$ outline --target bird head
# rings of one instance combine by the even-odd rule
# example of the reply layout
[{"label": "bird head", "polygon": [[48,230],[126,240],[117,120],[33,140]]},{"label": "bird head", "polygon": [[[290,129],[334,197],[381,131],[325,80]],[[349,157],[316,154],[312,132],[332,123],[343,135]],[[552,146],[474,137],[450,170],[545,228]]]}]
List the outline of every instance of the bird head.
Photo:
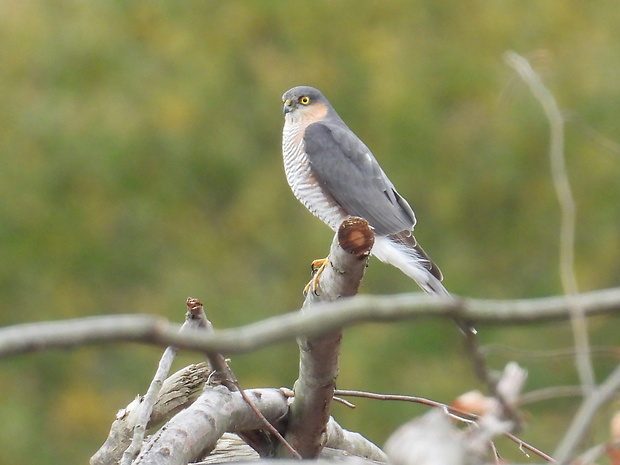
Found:
[{"label": "bird head", "polygon": [[330,104],[320,91],[312,87],[306,86],[299,86],[291,89],[283,94],[282,99],[284,104],[283,111],[286,119],[292,121],[315,120],[324,118],[332,110]]}]

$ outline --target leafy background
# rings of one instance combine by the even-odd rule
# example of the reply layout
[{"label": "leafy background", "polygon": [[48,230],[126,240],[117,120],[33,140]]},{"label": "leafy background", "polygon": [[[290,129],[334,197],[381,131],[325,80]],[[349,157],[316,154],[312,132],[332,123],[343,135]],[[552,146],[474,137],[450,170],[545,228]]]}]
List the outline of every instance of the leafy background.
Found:
[{"label": "leafy background", "polygon": [[[2,325],[106,314],[142,312],[182,321],[186,296],[200,297],[217,327],[232,327],[299,308],[311,259],[324,256],[333,234],[294,200],[284,179],[280,152],[281,94],[293,85],[308,84],[322,89],[351,127],[371,147],[391,179],[416,210],[419,222],[415,235],[446,274],[446,287],[459,295],[495,298],[526,298],[558,293],[558,206],[550,180],[548,162],[548,125],[538,105],[502,60],[505,51],[514,50],[529,57],[567,112],[567,160],[578,208],[577,273],[583,291],[619,284],[620,168],[617,116],[620,102],[620,32],[616,2],[544,1],[340,1],[162,1],[6,0],[0,3],[0,321]],[[102,442],[116,411],[147,388],[161,350],[133,345],[19,356],[0,361],[0,463],[8,464],[85,463]],[[447,402],[466,390],[481,388],[463,354],[458,334],[449,322],[421,321],[388,325],[367,325],[346,331],[339,382],[340,387],[424,396]],[[293,343],[234,358],[233,366],[244,387],[292,385],[296,377],[297,351]],[[420,407],[360,400],[355,411],[336,405],[334,414],[342,424],[381,444],[396,426],[425,410]],[[523,438],[551,453],[577,405],[575,398],[526,405]],[[556,323],[528,328],[479,328],[484,343],[541,351],[572,346],[568,325]],[[577,383],[571,358],[531,357],[520,352],[495,350],[490,353],[494,369],[515,358],[530,371],[528,389]],[[417,290],[414,285],[396,270],[372,260],[361,292],[384,294]],[[598,346],[617,343],[617,319],[591,320],[591,337]],[[599,378],[618,360],[602,355],[596,359]],[[499,444],[504,455],[526,461],[513,445]],[[603,440],[607,433],[603,414],[594,439]],[[195,356],[183,355],[176,367],[195,361]]]}]

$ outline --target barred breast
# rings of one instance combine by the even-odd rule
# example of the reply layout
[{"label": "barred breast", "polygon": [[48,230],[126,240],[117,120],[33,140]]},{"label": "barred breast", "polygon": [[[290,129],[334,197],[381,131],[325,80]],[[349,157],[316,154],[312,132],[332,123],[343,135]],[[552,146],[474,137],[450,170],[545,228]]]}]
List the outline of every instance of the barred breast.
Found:
[{"label": "barred breast", "polygon": [[292,124],[288,123],[284,125],[282,149],[286,178],[296,198],[311,212],[335,231],[349,215],[337,203],[319,184],[313,173],[305,152],[303,137],[304,127],[300,124]]}]

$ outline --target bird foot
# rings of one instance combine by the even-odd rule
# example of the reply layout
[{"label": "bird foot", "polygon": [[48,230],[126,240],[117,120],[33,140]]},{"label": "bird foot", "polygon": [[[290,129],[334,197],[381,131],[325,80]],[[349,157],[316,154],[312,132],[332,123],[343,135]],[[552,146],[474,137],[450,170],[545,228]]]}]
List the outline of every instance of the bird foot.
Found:
[{"label": "bird foot", "polygon": [[305,297],[311,289],[316,296],[319,292],[319,278],[325,269],[329,261],[329,255],[327,258],[314,260],[311,265],[312,273],[312,278],[305,287],[303,292]]}]

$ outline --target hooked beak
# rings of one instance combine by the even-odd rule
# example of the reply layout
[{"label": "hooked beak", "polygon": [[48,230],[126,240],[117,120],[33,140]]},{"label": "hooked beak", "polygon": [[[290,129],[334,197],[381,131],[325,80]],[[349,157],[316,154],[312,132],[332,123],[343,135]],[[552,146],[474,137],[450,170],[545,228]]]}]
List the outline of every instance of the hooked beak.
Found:
[{"label": "hooked beak", "polygon": [[284,115],[285,115],[293,110],[294,108],[292,100],[288,99],[284,102],[283,111]]}]

